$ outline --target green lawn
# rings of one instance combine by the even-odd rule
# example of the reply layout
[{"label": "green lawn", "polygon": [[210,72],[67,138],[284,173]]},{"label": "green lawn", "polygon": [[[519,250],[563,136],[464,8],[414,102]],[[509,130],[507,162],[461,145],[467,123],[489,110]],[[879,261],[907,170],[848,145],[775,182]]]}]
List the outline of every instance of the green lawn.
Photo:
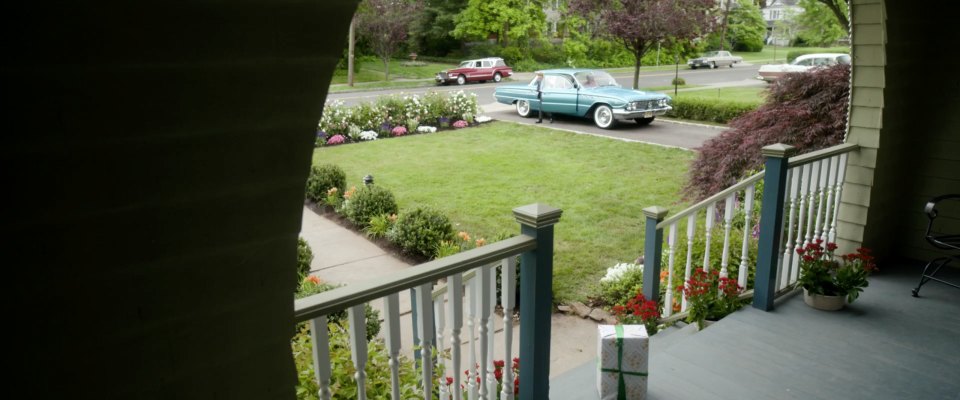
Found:
[{"label": "green lawn", "polygon": [[490,238],[501,232],[513,234],[520,232],[511,211],[514,207],[539,202],[560,208],[565,212],[556,228],[555,291],[558,300],[583,299],[595,293],[606,268],[618,262],[631,261],[641,254],[643,245],[643,223],[642,208],[657,205],[679,210],[678,194],[694,152],[531,127],[505,122],[493,122],[480,127],[316,149],[313,162],[337,164],[344,169],[348,177],[348,186],[361,184],[361,176],[373,174],[376,184],[391,189],[403,211],[418,206],[430,206],[443,210],[454,222],[456,230],[469,232],[471,236]]}]

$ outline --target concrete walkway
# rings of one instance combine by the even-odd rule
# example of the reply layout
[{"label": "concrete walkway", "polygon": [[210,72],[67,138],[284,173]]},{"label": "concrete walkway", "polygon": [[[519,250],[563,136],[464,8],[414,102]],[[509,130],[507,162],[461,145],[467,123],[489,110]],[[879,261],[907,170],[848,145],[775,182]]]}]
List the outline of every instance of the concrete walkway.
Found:
[{"label": "concrete walkway", "polygon": [[[310,244],[314,254],[314,259],[311,265],[311,273],[326,282],[348,285],[374,277],[381,277],[408,268],[414,267],[388,253],[362,236],[304,207],[301,236]],[[550,372],[551,378],[596,358],[596,323],[587,319],[556,312],[552,317],[551,360]],[[406,292],[400,295],[401,320],[400,324],[404,355],[412,357],[413,332],[410,297]],[[495,329],[494,359],[506,359],[503,348],[503,316],[493,315]],[[519,322],[515,322],[514,326],[512,358],[519,355]],[[463,355],[463,365],[467,365],[469,359],[468,346],[464,344],[460,347]],[[383,313],[382,300],[376,300],[370,305]],[[461,335],[462,343],[466,343],[468,333],[466,322]],[[448,349],[450,339],[444,338]]]}]

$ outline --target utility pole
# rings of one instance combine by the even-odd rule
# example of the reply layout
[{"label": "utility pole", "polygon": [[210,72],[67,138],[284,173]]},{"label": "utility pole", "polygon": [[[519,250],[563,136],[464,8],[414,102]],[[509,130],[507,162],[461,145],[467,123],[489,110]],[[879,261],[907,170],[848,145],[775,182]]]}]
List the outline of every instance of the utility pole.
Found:
[{"label": "utility pole", "polygon": [[348,37],[348,75],[347,80],[348,86],[354,86],[354,52],[355,44],[354,27],[356,19],[357,18],[353,18],[349,26]]}]

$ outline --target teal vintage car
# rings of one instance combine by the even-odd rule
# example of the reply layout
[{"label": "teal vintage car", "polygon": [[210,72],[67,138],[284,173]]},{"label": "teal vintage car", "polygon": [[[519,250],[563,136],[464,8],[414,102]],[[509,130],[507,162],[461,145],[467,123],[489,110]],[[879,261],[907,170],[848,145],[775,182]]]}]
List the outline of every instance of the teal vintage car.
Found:
[{"label": "teal vintage car", "polygon": [[[657,115],[662,115],[672,109],[671,105],[672,99],[665,94],[622,88],[611,75],[601,70],[579,69],[556,69],[541,71],[543,81],[541,86],[543,112],[592,118],[596,126],[605,129],[613,128],[620,121],[634,121],[640,125],[650,124]],[[540,100],[537,93],[540,77],[536,76],[529,84],[514,84],[497,86],[493,95],[499,103],[515,105],[518,114],[523,118],[536,114],[540,108]]]}]

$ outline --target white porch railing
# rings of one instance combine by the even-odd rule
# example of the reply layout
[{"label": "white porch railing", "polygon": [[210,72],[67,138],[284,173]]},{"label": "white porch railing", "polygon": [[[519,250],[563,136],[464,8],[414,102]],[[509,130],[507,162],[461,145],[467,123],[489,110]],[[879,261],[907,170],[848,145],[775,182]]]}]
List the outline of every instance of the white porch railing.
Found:
[{"label": "white porch railing", "polygon": [[[769,251],[776,261],[774,295],[781,295],[794,289],[799,274],[796,250],[816,240],[834,241],[847,154],[859,147],[854,144],[842,144],[796,157],[786,158],[791,148],[785,145],[783,157],[775,159],[786,169],[786,178],[781,183],[779,175],[772,186],[766,171],[762,171],[664,220],[668,210],[660,207],[651,207],[644,210],[647,220],[645,256],[644,296],[660,301],[661,264],[666,264],[666,285],[663,297],[663,318],[673,320],[685,315],[688,305],[678,287],[691,278],[692,268],[702,268],[705,272],[718,267],[720,277],[731,277],[733,271],[739,285],[746,289],[746,296],[752,296],[755,282],[751,277],[760,272],[759,265],[763,251]],[[761,239],[763,223],[774,223],[771,232],[778,233],[769,249],[765,248]],[[782,191],[783,203],[778,203],[777,191]],[[661,252],[665,235],[666,248]],[[763,216],[771,221],[762,221]]]},{"label": "white porch railing", "polygon": [[[514,213],[522,227],[522,235],[416,266],[396,274],[314,295],[294,302],[296,321],[310,321],[313,344],[313,358],[320,399],[332,398],[330,383],[331,369],[326,316],[344,309],[348,311],[350,345],[358,390],[357,399],[366,399],[366,371],[367,348],[364,304],[379,298],[384,298],[384,340],[390,358],[391,398],[400,400],[399,357],[401,348],[399,294],[409,289],[415,289],[415,323],[419,344],[409,343],[411,347],[417,346],[420,353],[420,388],[423,399],[432,399],[433,386],[437,385],[441,399],[462,399],[463,393],[460,389],[462,383],[469,399],[514,399],[512,369],[505,365],[501,392],[496,394],[497,380],[494,375],[493,314],[495,304],[497,268],[501,268],[501,303],[504,309],[504,360],[510,362],[513,353],[512,314],[516,296],[516,256],[521,254],[524,298],[520,313],[528,318],[521,320],[520,357],[524,360],[520,370],[522,398],[535,398],[534,392],[546,393],[549,373],[549,340],[533,340],[537,334],[549,336],[549,318],[551,306],[553,224],[559,221],[560,210],[541,205],[533,205],[515,209]],[[468,340],[467,370],[471,371],[464,383],[461,346],[465,332]],[[436,354],[449,346],[451,356],[449,362]],[[434,283],[443,277],[448,283],[434,292]],[[445,372],[435,381],[433,368],[443,368]],[[547,324],[534,325],[545,312]],[[446,372],[452,372],[453,383],[447,384]]]}]

